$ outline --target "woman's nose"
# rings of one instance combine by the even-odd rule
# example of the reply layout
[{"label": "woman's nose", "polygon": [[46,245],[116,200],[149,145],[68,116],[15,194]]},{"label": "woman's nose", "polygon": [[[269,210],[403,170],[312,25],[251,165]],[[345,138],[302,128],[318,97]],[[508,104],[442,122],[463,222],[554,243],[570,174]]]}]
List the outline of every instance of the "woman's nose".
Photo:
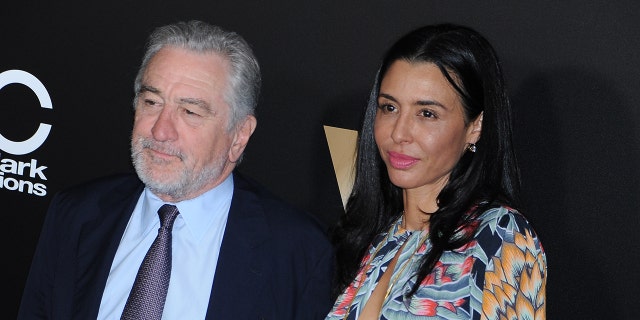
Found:
[{"label": "woman's nose", "polygon": [[396,120],[393,125],[393,129],[391,135],[391,137],[394,142],[399,144],[411,142],[412,138],[412,130],[413,124],[410,117],[405,115],[400,115]]}]

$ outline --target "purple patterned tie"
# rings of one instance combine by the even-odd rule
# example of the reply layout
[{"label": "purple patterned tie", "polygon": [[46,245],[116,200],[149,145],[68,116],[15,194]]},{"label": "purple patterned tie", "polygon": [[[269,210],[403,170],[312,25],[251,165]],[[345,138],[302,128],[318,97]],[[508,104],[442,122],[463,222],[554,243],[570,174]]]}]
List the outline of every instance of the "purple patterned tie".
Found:
[{"label": "purple patterned tie", "polygon": [[157,236],[146,255],[140,267],[133,286],[121,317],[122,320],[161,319],[168,289],[171,272],[171,234],[174,221],[179,212],[176,206],[165,204],[157,211],[160,217],[161,223]]}]

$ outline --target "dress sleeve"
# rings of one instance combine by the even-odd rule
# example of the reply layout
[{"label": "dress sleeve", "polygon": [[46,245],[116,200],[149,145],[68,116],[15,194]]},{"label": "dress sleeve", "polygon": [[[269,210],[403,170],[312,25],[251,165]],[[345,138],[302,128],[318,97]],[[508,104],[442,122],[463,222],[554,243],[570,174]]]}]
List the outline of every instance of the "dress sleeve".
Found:
[{"label": "dress sleeve", "polygon": [[478,291],[482,288],[481,310],[474,310],[481,314],[481,319],[546,319],[546,256],[539,238],[527,220],[519,213],[507,208],[497,208],[483,214],[484,218],[476,234],[477,240],[476,260],[474,264],[475,279]]}]

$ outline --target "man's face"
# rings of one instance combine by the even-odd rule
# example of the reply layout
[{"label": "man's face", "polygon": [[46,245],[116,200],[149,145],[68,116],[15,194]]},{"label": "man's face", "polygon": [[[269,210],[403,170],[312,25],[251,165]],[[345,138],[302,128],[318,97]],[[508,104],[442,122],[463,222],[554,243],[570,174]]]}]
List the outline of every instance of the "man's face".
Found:
[{"label": "man's face", "polygon": [[137,172],[143,182],[157,195],[165,201],[176,202],[196,197],[219,184],[231,173],[249,138],[255,127],[255,118],[251,117],[240,124],[239,128],[244,128],[249,120],[251,126],[249,132],[244,129],[227,130],[230,113],[230,107],[224,99],[224,94],[228,88],[229,62],[220,55],[213,53],[199,53],[173,47],[164,47],[150,61],[142,79],[142,85],[137,98],[134,125],[132,135],[132,158]]}]

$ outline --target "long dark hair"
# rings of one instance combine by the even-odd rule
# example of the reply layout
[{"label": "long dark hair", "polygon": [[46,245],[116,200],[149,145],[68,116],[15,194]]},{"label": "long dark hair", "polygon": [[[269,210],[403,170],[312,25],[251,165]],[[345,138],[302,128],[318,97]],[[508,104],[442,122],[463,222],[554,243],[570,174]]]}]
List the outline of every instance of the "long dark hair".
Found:
[{"label": "long dark hair", "polygon": [[438,209],[430,216],[429,231],[432,248],[422,259],[413,290],[407,295],[413,295],[422,281],[432,270],[443,252],[458,248],[472,240],[475,220],[478,214],[491,207],[506,205],[513,208],[519,208],[519,192],[520,176],[512,143],[511,111],[499,59],[490,43],[478,32],[468,27],[450,24],[438,24],[419,28],[400,38],[386,53],[376,76],[359,134],[354,185],[346,206],[346,213],[340,218],[332,235],[337,251],[337,272],[334,295],[340,294],[356,276],[361,262],[375,236],[387,230],[399,217],[403,210],[402,190],[391,183],[385,165],[380,156],[375,142],[373,130],[381,81],[392,63],[400,59],[412,63],[434,63],[456,90],[462,102],[466,124],[482,114],[483,118],[480,138],[476,144],[478,151],[465,153],[452,171],[449,180],[438,196]]}]

